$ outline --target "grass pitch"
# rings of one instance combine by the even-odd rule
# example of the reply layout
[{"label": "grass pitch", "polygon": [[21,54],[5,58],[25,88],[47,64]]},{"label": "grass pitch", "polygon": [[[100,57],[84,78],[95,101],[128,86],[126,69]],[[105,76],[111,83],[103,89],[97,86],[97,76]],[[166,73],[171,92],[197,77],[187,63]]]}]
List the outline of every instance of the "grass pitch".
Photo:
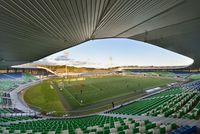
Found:
[{"label": "grass pitch", "polygon": [[200,78],[200,74],[194,74],[188,77],[191,79],[194,80],[199,80]]},{"label": "grass pitch", "polygon": [[[156,86],[160,86],[169,83],[174,82],[174,80],[169,79],[153,78],[149,77],[129,76],[105,76],[103,77],[88,77],[82,78],[64,79],[62,78],[50,79],[38,85],[32,87],[26,91],[24,95],[24,99],[30,106],[35,107],[40,107],[43,112],[57,111],[61,115],[65,113],[76,111],[88,111],[88,109],[96,109],[102,110],[111,107],[112,100],[115,104],[119,104],[131,99],[134,99],[142,96],[147,88],[151,88]],[[99,111],[95,110],[93,111]]]}]

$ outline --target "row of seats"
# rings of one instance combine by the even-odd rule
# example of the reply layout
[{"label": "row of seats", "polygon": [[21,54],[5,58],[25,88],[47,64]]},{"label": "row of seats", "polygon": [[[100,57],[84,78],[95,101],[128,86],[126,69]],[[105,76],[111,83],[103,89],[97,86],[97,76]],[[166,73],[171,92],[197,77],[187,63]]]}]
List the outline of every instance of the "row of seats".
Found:
[{"label": "row of seats", "polygon": [[3,99],[4,93],[2,92],[0,92],[0,104],[4,103],[3,102]]},{"label": "row of seats", "polygon": [[15,108],[0,108],[0,114],[14,113],[22,113],[22,111]]},{"label": "row of seats", "polygon": [[[165,103],[169,103],[170,105],[165,107],[166,110],[170,106],[175,104],[170,104],[172,103],[176,103],[178,102],[188,94],[184,93],[186,94],[182,94],[181,90],[178,88],[174,89],[170,89],[169,91],[165,91],[151,97],[137,101],[129,105],[121,107],[122,108],[112,111],[111,113],[125,114],[140,115],[149,115],[148,112],[151,112],[159,110],[159,109],[164,107],[164,106],[168,104]],[[186,91],[189,92],[190,94],[190,91]],[[174,94],[175,92],[175,96]],[[164,110],[163,108],[162,110]],[[154,114],[153,112],[152,114]],[[180,98],[177,98],[178,97]],[[177,99],[179,100],[176,100]]]},{"label": "row of seats", "polygon": [[13,117],[1,117],[0,119],[0,123],[11,122],[24,120],[34,119],[32,117],[26,116],[17,116]]},{"label": "row of seats", "polygon": [[153,116],[166,117],[170,117],[179,118],[184,117],[187,115],[186,117],[194,118],[197,118],[200,113],[199,111],[198,103],[200,99],[200,92],[196,90],[186,89],[177,88],[173,88],[168,90],[167,90],[147,98],[136,101],[128,105],[119,108],[109,112],[111,113],[120,114],[124,114],[128,115],[129,114],[134,115]]},{"label": "row of seats", "polygon": [[198,133],[198,128],[195,126],[192,127],[187,125],[182,127],[181,127],[173,131],[168,133],[169,134],[194,134]]},{"label": "row of seats", "polygon": [[149,111],[150,111],[155,108],[162,104],[168,100],[172,99],[175,96],[169,96],[165,97],[160,97],[152,99],[146,99],[145,101],[145,99],[137,101],[131,104],[121,107],[118,109],[111,111],[111,113],[122,114],[138,115],[141,115]]},{"label": "row of seats", "polygon": [[2,116],[6,116],[12,114],[13,116],[16,112],[16,115],[23,113],[22,111],[17,109],[18,108],[7,108],[9,107],[13,104],[12,103],[10,96],[10,91],[14,90],[15,89],[20,85],[25,84],[34,80],[39,80],[36,77],[31,75],[32,74],[22,73],[1,73],[0,76],[0,104],[1,106],[0,111],[0,115]]},{"label": "row of seats", "polygon": [[30,74],[26,73],[24,73],[23,76],[24,81],[28,82],[31,81],[37,80],[39,79],[34,76]]},{"label": "row of seats", "polygon": [[184,116],[184,118],[191,119],[198,119],[198,117],[200,114],[200,100],[195,107],[189,112]]},{"label": "row of seats", "polygon": [[1,81],[3,78],[4,80],[7,79],[9,80],[12,79],[14,80],[21,79],[23,75],[23,73],[17,72],[15,73],[1,73],[0,76]]},{"label": "row of seats", "polygon": [[191,90],[195,90],[200,91],[200,80],[195,80],[197,81],[194,81],[181,85],[182,88]]},{"label": "row of seats", "polygon": [[179,95],[174,95],[173,98],[170,99],[166,101],[154,109],[153,108],[150,112],[149,110],[148,112],[143,114],[143,115],[158,116],[163,117],[163,116],[167,117],[178,108],[181,106],[177,107],[178,103],[180,103],[182,101],[186,101],[192,96],[191,94],[189,98],[187,95],[188,94],[177,94]]},{"label": "row of seats", "polygon": [[23,73],[9,73],[7,74],[3,73],[5,74],[0,74],[0,91],[3,90],[11,90],[17,87],[21,84],[24,84],[32,81],[37,80],[37,78],[29,74]]},{"label": "row of seats", "polygon": [[9,90],[10,89],[11,90],[17,87],[18,87],[17,83],[18,85],[17,81],[9,80],[0,80],[0,90]]},{"label": "row of seats", "polygon": [[167,110],[157,116],[162,117],[167,117],[173,114],[177,111],[181,109],[181,107],[182,107],[191,99],[194,94],[195,93],[190,93],[192,94],[185,94],[182,96],[174,99],[171,103],[167,104],[167,108],[164,110]]},{"label": "row of seats", "polygon": [[147,98],[157,97],[161,96],[174,95],[179,94],[183,92],[182,88],[178,87],[173,87],[175,88],[172,88],[168,90],[166,90],[156,94],[149,97]]},{"label": "row of seats", "polygon": [[152,134],[163,134],[167,132],[169,132],[176,129],[178,125],[174,124],[162,124],[154,122],[151,122],[147,120],[143,121],[136,120],[117,117],[112,117],[95,115],[95,116],[73,119],[52,119],[33,121],[24,123],[20,123],[2,126],[1,125],[0,132],[1,133],[40,133],[44,134],[49,133],[53,134],[57,133],[74,134],[81,134],[85,133],[96,134],[110,134],[108,133],[117,134],[127,134],[131,133]]},{"label": "row of seats", "polygon": [[185,78],[191,75],[192,74],[194,73],[184,72],[172,72],[178,77]]},{"label": "row of seats", "polygon": [[179,118],[186,114],[187,113],[192,109],[195,109],[192,107],[197,106],[195,105],[199,102],[200,98],[200,93],[198,93],[194,95],[184,106],[170,116],[172,117]]}]

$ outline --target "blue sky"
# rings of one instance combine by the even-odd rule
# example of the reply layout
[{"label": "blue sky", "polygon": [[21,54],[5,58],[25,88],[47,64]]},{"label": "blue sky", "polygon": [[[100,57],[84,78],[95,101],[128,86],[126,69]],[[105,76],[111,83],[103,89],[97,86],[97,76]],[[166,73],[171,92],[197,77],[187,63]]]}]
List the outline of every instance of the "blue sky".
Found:
[{"label": "blue sky", "polygon": [[57,53],[35,62],[36,63],[54,64],[61,65],[67,65],[81,67],[93,67],[102,68],[120,66],[132,66],[136,65],[141,66],[178,66],[189,65],[193,63],[192,59],[182,55],[173,52],[153,45],[146,43],[138,41],[127,39],[100,39],[98,40],[92,40],[88,41],[76,46]]}]

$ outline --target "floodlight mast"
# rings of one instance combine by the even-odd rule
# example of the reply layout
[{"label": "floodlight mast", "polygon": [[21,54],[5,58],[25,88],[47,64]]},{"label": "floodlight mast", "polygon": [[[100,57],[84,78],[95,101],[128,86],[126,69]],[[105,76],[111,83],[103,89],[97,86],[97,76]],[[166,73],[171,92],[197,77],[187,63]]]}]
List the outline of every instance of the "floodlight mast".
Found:
[{"label": "floodlight mast", "polygon": [[65,66],[65,75],[66,73],[65,77],[67,78],[67,72],[68,74],[67,70],[68,72],[67,67],[67,63]]},{"label": "floodlight mast", "polygon": [[[67,65],[67,61],[66,59],[65,69],[65,78],[67,78],[68,72]],[[64,53],[67,60],[68,57],[68,53],[69,54],[66,50]]]},{"label": "floodlight mast", "polygon": [[110,63],[109,62],[111,69],[113,65],[113,62],[112,64],[113,59],[112,56],[109,57],[109,61]]}]

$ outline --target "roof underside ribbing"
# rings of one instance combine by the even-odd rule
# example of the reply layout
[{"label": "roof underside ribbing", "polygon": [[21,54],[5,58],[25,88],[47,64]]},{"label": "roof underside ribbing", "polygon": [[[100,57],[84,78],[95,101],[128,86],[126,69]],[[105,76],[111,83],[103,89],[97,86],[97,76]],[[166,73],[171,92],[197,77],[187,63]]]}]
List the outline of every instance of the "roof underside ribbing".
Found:
[{"label": "roof underside ribbing", "polygon": [[200,34],[200,1],[198,0],[0,0],[0,68],[7,67],[11,65],[19,64],[37,60],[51,54],[70,47],[77,45],[82,42],[92,39],[115,37],[129,38],[148,42],[193,58],[195,63],[194,66],[199,67],[200,65],[200,54],[199,50]]}]

